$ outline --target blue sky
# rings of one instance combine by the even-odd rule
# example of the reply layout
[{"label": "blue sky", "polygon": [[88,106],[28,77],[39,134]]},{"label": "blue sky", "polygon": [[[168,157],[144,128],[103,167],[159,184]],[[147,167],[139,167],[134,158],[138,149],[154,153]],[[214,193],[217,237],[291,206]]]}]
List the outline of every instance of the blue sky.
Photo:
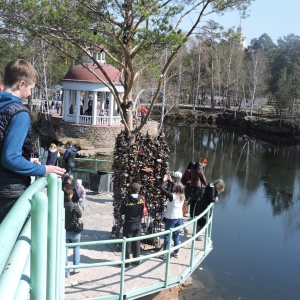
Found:
[{"label": "blue sky", "polygon": [[[241,21],[243,36],[246,36],[246,45],[248,46],[250,42],[253,38],[258,38],[265,33],[270,36],[276,45],[278,38],[286,36],[292,33],[300,36],[300,0],[255,0],[250,7],[249,17]],[[212,19],[221,25],[226,28],[234,27],[237,28],[240,23],[240,17],[238,11],[234,12],[228,13],[222,16],[209,16],[208,19]]]}]

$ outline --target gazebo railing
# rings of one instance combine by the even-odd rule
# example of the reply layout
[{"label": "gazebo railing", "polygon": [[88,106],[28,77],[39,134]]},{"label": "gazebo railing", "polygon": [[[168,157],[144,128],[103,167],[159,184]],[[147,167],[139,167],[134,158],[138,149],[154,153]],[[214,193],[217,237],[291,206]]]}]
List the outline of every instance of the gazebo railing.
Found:
[{"label": "gazebo railing", "polygon": [[[97,116],[96,119],[96,124],[94,125],[117,125],[121,123],[121,119],[120,116],[112,116],[110,124],[110,117],[108,116]],[[80,115],[79,118],[79,124],[84,124],[88,125],[92,124],[92,116],[82,115]],[[64,121],[72,123],[76,123],[76,115],[74,114],[67,114]]]},{"label": "gazebo railing", "polygon": [[92,116],[82,115],[80,115],[79,118],[79,124],[92,124]]},{"label": "gazebo railing", "polygon": [[[96,119],[96,125],[110,125],[109,120],[110,122],[110,117],[108,116],[97,116]],[[112,117],[112,121],[111,125],[116,125],[120,124],[121,120],[121,117],[119,116],[114,116]]]}]

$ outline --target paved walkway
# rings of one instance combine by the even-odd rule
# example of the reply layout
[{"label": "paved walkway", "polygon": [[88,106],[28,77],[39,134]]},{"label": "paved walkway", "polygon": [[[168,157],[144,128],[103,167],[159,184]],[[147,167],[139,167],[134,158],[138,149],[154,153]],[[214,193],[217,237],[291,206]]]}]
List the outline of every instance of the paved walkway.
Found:
[{"label": "paved walkway", "polygon": [[[119,291],[120,276],[121,268],[114,266],[107,266],[105,267],[82,268],[79,273],[71,275],[70,277],[65,279],[65,299],[80,299],[115,294]],[[87,199],[85,205],[85,211],[83,212],[84,230],[82,233],[81,242],[107,240],[111,239],[111,231],[113,224],[113,204],[112,193],[103,193],[99,194],[87,191]],[[143,262],[138,266],[125,269],[125,284],[124,289],[125,293],[135,288],[141,287],[141,281],[143,286],[152,284],[163,281],[165,270],[165,261],[156,257]],[[121,254],[117,246],[113,245],[101,245],[81,247],[81,264],[87,264],[120,260]],[[180,274],[186,267],[189,263],[189,244],[179,251],[180,258],[171,258],[170,276],[172,277]],[[203,241],[196,241],[196,255],[203,247]],[[185,236],[181,233],[180,237],[182,242],[191,235]],[[72,249],[69,249],[69,264],[72,260]],[[146,253],[151,253],[151,251],[141,251],[142,256]],[[192,229],[188,228],[190,233]]]}]

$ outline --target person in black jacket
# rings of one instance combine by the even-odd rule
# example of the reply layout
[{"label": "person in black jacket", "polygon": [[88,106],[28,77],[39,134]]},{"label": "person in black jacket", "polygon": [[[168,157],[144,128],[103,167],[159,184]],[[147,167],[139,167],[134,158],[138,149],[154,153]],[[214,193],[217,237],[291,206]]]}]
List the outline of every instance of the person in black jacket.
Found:
[{"label": "person in black jacket", "polygon": [[[126,197],[121,207],[120,213],[125,216],[125,222],[123,228],[123,235],[127,238],[140,236],[141,232],[141,224],[143,207],[144,207],[143,196],[139,195],[140,189],[140,185],[137,183],[133,183],[131,186],[130,193]],[[140,244],[139,240],[134,242],[126,242],[126,259],[130,258],[131,249],[133,254],[133,258],[140,257]],[[139,265],[140,261],[132,263],[134,265]],[[125,264],[126,269],[131,264]]]},{"label": "person in black jacket", "polygon": [[76,190],[76,189],[73,184],[74,178],[72,174],[66,173],[63,178],[62,189],[69,188],[73,189],[73,191],[72,202],[78,204],[79,202],[79,196]]},{"label": "person in black jacket", "polygon": [[[82,213],[80,209],[79,205],[72,202],[73,192],[74,194],[73,188],[66,186],[65,186],[63,190],[64,192],[64,197],[65,219],[66,239],[66,243],[80,243],[81,233],[75,233],[73,230],[74,219],[76,218],[80,218],[82,217]],[[73,248],[73,265],[79,265],[80,261],[80,246],[77,246]],[[68,265],[68,249],[66,246],[66,265]],[[65,273],[65,277],[69,277],[70,273],[70,269],[68,269]],[[75,217],[73,211],[73,210],[75,207]],[[74,268],[73,273],[76,273]],[[79,270],[77,270],[78,274]]]},{"label": "person in black jacket", "polygon": [[[214,202],[218,202],[218,195],[219,195],[223,192],[225,188],[225,184],[223,180],[222,179],[218,179],[211,183],[210,183],[205,187],[203,195],[200,200],[196,203],[195,210],[195,217],[200,215],[210,204]],[[197,222],[197,232],[198,232],[205,226],[206,222],[206,216],[202,216]],[[200,234],[197,238],[197,240],[201,240]]]}]

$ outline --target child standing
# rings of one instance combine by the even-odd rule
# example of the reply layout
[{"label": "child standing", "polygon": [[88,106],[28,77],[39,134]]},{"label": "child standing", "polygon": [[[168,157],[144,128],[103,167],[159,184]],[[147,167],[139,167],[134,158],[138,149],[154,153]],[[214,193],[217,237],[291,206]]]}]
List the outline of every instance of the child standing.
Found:
[{"label": "child standing", "polygon": [[56,144],[52,143],[51,143],[49,148],[48,151],[46,163],[46,165],[52,165],[56,166],[57,164],[58,159],[60,156],[60,155],[57,148]]},{"label": "child standing", "polygon": [[79,204],[81,207],[83,211],[85,206],[84,203],[84,202],[86,198],[86,193],[84,188],[82,184],[82,180],[81,179],[77,179],[75,189],[78,195],[79,199]]}]

